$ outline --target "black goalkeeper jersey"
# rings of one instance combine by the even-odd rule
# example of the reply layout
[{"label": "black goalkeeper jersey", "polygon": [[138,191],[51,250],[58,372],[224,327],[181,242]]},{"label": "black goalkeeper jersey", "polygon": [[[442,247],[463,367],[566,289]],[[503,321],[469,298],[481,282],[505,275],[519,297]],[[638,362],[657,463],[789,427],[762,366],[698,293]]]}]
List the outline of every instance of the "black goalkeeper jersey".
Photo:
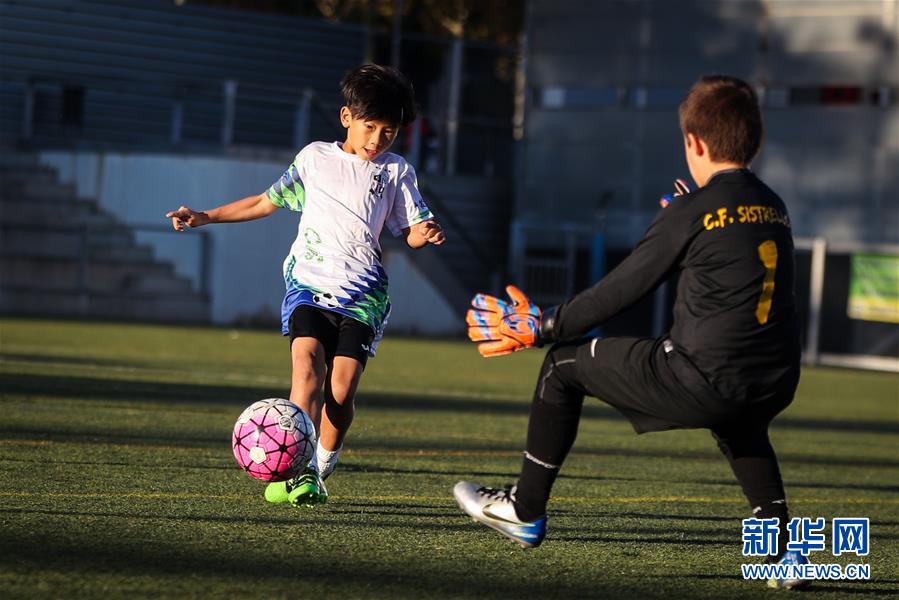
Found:
[{"label": "black goalkeeper jersey", "polygon": [[637,302],[674,272],[679,272],[673,327],[668,335],[676,350],[696,366],[717,390],[732,394],[747,386],[756,389],[775,384],[799,366],[800,346],[794,295],[794,251],[788,214],[783,201],[747,168],[717,172],[701,189],[674,199],[668,207],[661,210],[631,254],[599,282],[559,307],[554,331],[560,340],[580,336]]}]

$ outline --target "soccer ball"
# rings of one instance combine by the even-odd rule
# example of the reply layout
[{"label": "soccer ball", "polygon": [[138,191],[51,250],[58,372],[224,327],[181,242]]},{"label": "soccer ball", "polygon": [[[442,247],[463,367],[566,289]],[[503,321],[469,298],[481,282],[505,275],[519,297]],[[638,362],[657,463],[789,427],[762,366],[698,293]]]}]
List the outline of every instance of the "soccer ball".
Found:
[{"label": "soccer ball", "polygon": [[252,477],[265,481],[284,481],[294,476],[307,466],[314,452],[316,437],[314,426],[305,412],[294,404],[284,399],[273,398],[257,401],[242,412],[234,427],[232,439],[233,452],[238,464]]}]

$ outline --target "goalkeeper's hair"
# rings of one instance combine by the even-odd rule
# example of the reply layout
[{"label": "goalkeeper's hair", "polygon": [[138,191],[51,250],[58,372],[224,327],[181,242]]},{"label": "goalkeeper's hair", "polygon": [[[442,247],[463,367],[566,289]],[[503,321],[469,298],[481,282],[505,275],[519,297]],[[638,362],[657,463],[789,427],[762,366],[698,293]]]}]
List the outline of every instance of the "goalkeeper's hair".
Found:
[{"label": "goalkeeper's hair", "polygon": [[414,91],[410,81],[396,68],[373,64],[366,64],[348,73],[341,81],[341,90],[345,105],[349,108],[353,118],[382,121],[403,126],[410,124],[415,120],[416,111]]},{"label": "goalkeeper's hair", "polygon": [[718,162],[733,162],[747,166],[758,153],[764,133],[762,118],[757,95],[749,84],[737,78],[723,75],[702,76],[691,88],[679,107],[680,128],[684,136],[691,133],[702,139],[708,146],[711,160]]}]

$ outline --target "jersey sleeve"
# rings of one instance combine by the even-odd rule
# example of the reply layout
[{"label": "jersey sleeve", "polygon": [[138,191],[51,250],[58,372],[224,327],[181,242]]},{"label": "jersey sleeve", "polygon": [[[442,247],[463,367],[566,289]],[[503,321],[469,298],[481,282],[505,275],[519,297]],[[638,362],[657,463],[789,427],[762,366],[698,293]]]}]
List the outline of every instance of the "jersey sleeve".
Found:
[{"label": "jersey sleeve", "polygon": [[305,172],[305,154],[302,150],[296,157],[294,161],[285,171],[279,180],[272,184],[267,191],[268,199],[277,207],[285,207],[292,211],[302,212],[305,204],[305,187],[303,181],[303,176]]},{"label": "jersey sleeve", "polygon": [[400,165],[397,184],[392,207],[387,219],[386,224],[391,233],[395,236],[401,235],[402,230],[423,221],[434,218],[433,214],[425,203],[418,189],[416,174],[413,167],[403,160]]},{"label": "jersey sleeve", "polygon": [[628,257],[592,287],[578,294],[557,309],[555,330],[560,340],[572,339],[584,334],[636,303],[668,277],[679,262],[692,237],[698,233],[693,215],[686,202],[680,199],[667,208],[660,210],[642,238]]}]

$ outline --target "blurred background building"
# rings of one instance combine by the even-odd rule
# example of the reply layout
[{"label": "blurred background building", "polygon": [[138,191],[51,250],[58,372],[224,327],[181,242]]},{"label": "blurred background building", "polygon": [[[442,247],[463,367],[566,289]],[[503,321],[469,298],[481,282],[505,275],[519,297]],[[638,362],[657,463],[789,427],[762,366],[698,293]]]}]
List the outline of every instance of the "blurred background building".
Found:
[{"label": "blurred background building", "polygon": [[[674,178],[687,176],[675,109],[688,88],[701,74],[721,72],[745,78],[758,88],[767,124],[766,145],[753,167],[788,203],[798,244],[799,294],[809,361],[899,368],[899,265],[899,65],[897,0],[508,0],[491,2],[423,0],[131,0],[0,0],[0,256],[0,310],[7,314],[41,314],[170,321],[259,324],[276,322],[283,288],[279,265],[296,232],[296,217],[285,212],[266,220],[174,234],[161,215],[181,204],[207,208],[267,189],[307,141],[340,139],[338,82],[344,73],[366,60],[397,65],[412,78],[421,104],[421,117],[394,147],[416,165],[425,196],[448,230],[449,244],[412,253],[389,241],[384,248],[394,304],[392,331],[457,335],[469,295],[515,280],[543,303],[562,301],[612,268],[640,237]],[[603,328],[603,333],[659,334],[668,326],[675,281]]]}]

